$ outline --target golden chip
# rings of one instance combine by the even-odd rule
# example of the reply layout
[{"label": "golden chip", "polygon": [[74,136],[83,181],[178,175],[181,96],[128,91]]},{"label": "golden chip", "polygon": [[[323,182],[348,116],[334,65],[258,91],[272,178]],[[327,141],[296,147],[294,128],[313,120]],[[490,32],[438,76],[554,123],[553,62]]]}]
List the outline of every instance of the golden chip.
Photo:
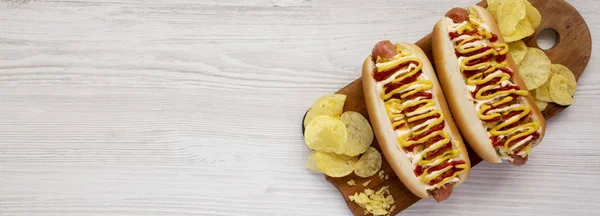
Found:
[{"label": "golden chip", "polygon": [[341,120],[345,125],[348,135],[346,145],[342,146],[343,154],[350,156],[356,156],[363,153],[368,149],[372,142],[374,137],[372,128],[369,123],[361,113],[350,111],[346,111],[341,116]]},{"label": "golden chip", "polygon": [[527,53],[527,47],[523,41],[519,40],[520,41],[513,41],[515,42],[508,43],[509,49],[509,51],[514,61],[514,63],[518,65],[524,58]]},{"label": "golden chip", "polygon": [[541,101],[548,102],[553,102],[550,96],[549,90],[550,80],[552,76],[553,75],[551,75],[547,82],[546,82],[542,85],[534,90],[532,90],[536,93],[534,94],[536,99]]},{"label": "golden chip", "polygon": [[352,173],[356,162],[356,157],[350,157],[342,155],[322,152],[320,151],[316,151],[314,156],[317,167],[321,171],[328,176],[333,177],[343,177],[348,175]]},{"label": "golden chip", "polygon": [[309,155],[307,159],[306,167],[313,171],[321,173],[319,172],[321,172],[318,168],[316,164],[316,162],[315,158],[316,152],[314,151],[312,151]]},{"label": "golden chip", "polygon": [[568,89],[568,79],[564,77],[565,76],[558,74],[554,74],[556,75],[553,75],[550,81],[550,95],[553,101],[558,104],[564,106],[569,105],[573,103],[573,99],[571,95],[569,94]]},{"label": "golden chip", "polygon": [[496,11],[497,15],[499,29],[502,35],[511,35],[515,33],[517,29],[517,26],[521,20],[523,20],[526,16],[526,9],[525,5],[522,0],[505,0],[501,2]]},{"label": "golden chip", "polygon": [[496,20],[497,18],[497,10],[499,6],[502,1],[500,0],[487,0],[488,6],[487,8],[489,12],[493,15]]},{"label": "golden chip", "polygon": [[535,31],[529,19],[522,19],[517,25],[515,32],[512,34],[507,36],[503,34],[505,42],[507,43],[517,41],[529,36],[531,36]]},{"label": "golden chip", "polygon": [[380,170],[382,163],[382,156],[375,148],[371,147],[363,154],[355,165],[354,170],[354,172],[357,176],[366,178],[374,175]]},{"label": "golden chip", "polygon": [[540,111],[540,112],[546,109],[546,108],[548,104],[548,102],[537,100],[535,100],[535,103],[538,108]]},{"label": "golden chip", "polygon": [[330,116],[322,115],[313,119],[307,126],[305,132],[305,142],[308,147],[313,150],[341,154],[343,151],[343,147],[347,141],[347,131],[345,126],[343,122]]},{"label": "golden chip", "polygon": [[537,9],[531,5],[531,3],[525,0],[523,0],[526,10],[526,15],[529,20],[531,23],[532,28],[537,28],[541,23],[542,19],[541,15]]},{"label": "golden chip", "polygon": [[543,84],[547,81],[550,75],[550,69],[551,61],[543,51],[539,49],[535,48],[528,48],[527,54],[524,58],[519,65],[519,73],[523,80],[528,90],[532,90],[537,88]]},{"label": "golden chip", "polygon": [[554,74],[559,74],[565,77],[567,80],[568,91],[571,96],[573,96],[577,87],[577,82],[575,76],[572,71],[567,68],[566,66],[559,64],[552,64],[551,67],[551,73]]},{"label": "golden chip", "polygon": [[305,127],[310,121],[318,116],[322,115],[326,115],[337,118],[342,114],[343,109],[346,98],[346,95],[338,94],[330,94],[322,97],[318,99],[315,103],[308,111],[304,119],[303,123]]}]

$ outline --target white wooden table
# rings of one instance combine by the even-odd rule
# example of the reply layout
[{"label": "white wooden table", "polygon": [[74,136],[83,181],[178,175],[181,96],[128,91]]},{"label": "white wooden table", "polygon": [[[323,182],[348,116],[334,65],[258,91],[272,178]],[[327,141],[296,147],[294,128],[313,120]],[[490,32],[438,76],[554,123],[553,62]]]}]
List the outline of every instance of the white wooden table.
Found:
[{"label": "white wooden table", "polygon": [[[473,4],[475,0],[338,0],[163,0],[83,1],[1,0],[0,5],[0,216],[140,215],[157,216],[210,215],[350,215],[338,191],[321,176],[303,168],[308,151],[304,144],[300,130],[303,112],[321,95],[335,91],[358,77],[362,61],[376,42],[383,39],[413,42],[430,32],[434,23],[451,7]],[[527,165],[520,168],[484,163],[474,168],[467,182],[456,190],[451,199],[440,205],[431,200],[422,201],[405,211],[403,215],[600,215],[600,114],[597,107],[600,102],[600,45],[595,40],[592,57],[575,96],[576,103],[550,121],[544,142],[536,149]],[[600,4],[594,0],[571,0],[587,21],[593,37],[600,36]]]}]

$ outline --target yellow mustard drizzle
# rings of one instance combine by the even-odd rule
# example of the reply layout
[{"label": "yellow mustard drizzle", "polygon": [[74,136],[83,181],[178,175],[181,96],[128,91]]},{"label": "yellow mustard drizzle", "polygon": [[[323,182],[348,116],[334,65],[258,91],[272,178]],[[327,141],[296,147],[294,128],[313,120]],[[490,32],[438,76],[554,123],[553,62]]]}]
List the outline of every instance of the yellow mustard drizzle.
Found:
[{"label": "yellow mustard drizzle", "polygon": [[[389,86],[384,86],[380,96],[384,101],[387,113],[393,128],[403,125],[403,129],[408,130],[408,123],[417,121],[429,118],[434,115],[439,114],[438,118],[426,120],[431,122],[424,127],[408,134],[402,135],[397,138],[398,144],[405,149],[410,146],[422,143],[441,135],[443,139],[433,144],[420,152],[421,158],[417,158],[418,162],[415,165],[427,167],[419,178],[421,182],[425,184],[446,172],[439,172],[433,175],[429,174],[429,169],[438,165],[449,162],[449,160],[460,156],[460,151],[454,147],[428,160],[423,159],[426,154],[442,147],[451,141],[448,134],[443,130],[438,130],[418,140],[407,140],[411,136],[417,136],[423,134],[433,127],[444,122],[444,115],[436,108],[431,108],[436,106],[434,99],[422,99],[409,102],[405,99],[419,92],[430,90],[433,88],[433,84],[430,80],[418,79],[414,81],[406,84],[385,94],[386,90]],[[376,71],[380,72],[408,62],[416,62],[417,66],[394,79],[390,84],[400,82],[418,73],[423,67],[422,62],[415,56],[397,45],[397,49],[400,54],[394,58],[380,64],[383,68],[377,67]],[[434,186],[438,188],[465,172],[470,168],[465,164],[459,164],[451,167],[450,169],[461,168],[462,170],[456,172],[451,176],[444,179]],[[408,117],[400,112],[406,108],[420,106],[420,107],[410,113],[405,115],[416,114]],[[391,97],[400,92],[400,99]]]},{"label": "yellow mustard drizzle", "polygon": [[[501,87],[501,83],[505,81],[510,81],[511,76],[503,72],[499,73],[491,73],[507,66],[507,60],[499,63],[493,58],[486,61],[470,66],[466,64],[472,61],[490,55],[496,56],[508,54],[508,45],[504,43],[487,45],[493,47],[481,53],[474,55],[462,58],[459,66],[462,73],[466,70],[471,70],[486,69],[482,72],[471,76],[465,79],[466,84],[472,86],[482,85],[496,78],[501,78],[495,83],[481,88],[473,98],[479,101],[492,100],[495,98],[500,97],[498,101],[494,102],[491,107],[489,104],[483,104],[477,114],[481,120],[491,120],[503,115],[499,113],[493,113],[483,114],[493,106],[496,107],[511,102],[514,98],[510,95],[528,96],[528,90],[517,90],[513,89],[498,91],[492,94],[486,95],[481,95],[490,90]],[[502,112],[505,115],[515,111],[522,111],[521,113],[495,126],[489,128],[489,134],[493,136],[505,136],[517,132],[506,140],[504,144],[504,148],[510,155],[511,151],[509,144],[514,140],[531,135],[537,131],[540,127],[540,122],[531,122],[506,129],[503,128],[512,124],[529,115],[531,110],[527,105],[516,106]],[[463,25],[457,29],[457,33],[462,34],[466,31],[471,31],[477,29],[479,34],[470,35],[454,46],[458,53],[465,54],[482,49],[486,46],[477,43],[475,46],[464,48],[465,44],[476,38],[477,41],[488,40],[492,37],[492,33],[481,27],[482,23],[475,15],[472,8],[466,25]],[[531,144],[527,144],[527,146],[521,151],[525,153],[523,157],[530,153],[531,148]]]}]

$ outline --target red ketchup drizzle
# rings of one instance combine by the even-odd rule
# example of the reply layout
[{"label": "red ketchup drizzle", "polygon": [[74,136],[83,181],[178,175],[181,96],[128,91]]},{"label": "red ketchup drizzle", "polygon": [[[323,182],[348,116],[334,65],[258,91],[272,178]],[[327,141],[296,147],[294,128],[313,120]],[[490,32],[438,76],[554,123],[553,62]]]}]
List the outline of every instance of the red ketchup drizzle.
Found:
[{"label": "red ketchup drizzle", "polygon": [[481,49],[470,52],[464,54],[460,54],[460,56],[471,56],[482,53],[488,50],[492,49],[492,47],[485,47],[481,48]]},{"label": "red ketchup drizzle", "polygon": [[510,118],[520,114],[524,111],[520,110],[515,110],[517,111],[512,111],[507,114],[508,115],[503,115],[502,118],[502,120],[506,120],[510,119]]},{"label": "red ketchup drizzle", "polygon": [[498,40],[498,36],[496,34],[492,34],[491,38],[488,40],[491,42],[496,42]]},{"label": "red ketchup drizzle", "polygon": [[[446,178],[451,176],[455,174],[454,173],[458,172],[463,169],[461,169],[455,167],[447,171],[443,174],[441,175],[429,182],[429,185],[435,185],[442,181]],[[465,164],[465,162],[463,161],[453,161],[445,164],[450,164],[453,166],[459,165],[461,164]],[[440,170],[444,168],[446,167],[442,167]],[[430,172],[433,169],[429,169]]]},{"label": "red ketchup drizzle", "polygon": [[399,82],[392,83],[387,89],[386,88],[385,94],[387,94],[392,91],[403,86],[404,85],[414,82],[422,73],[421,69],[420,71],[419,71],[413,75],[404,79]]},{"label": "red ketchup drizzle", "polygon": [[413,61],[408,61],[410,62],[406,62],[392,68],[379,72],[378,73],[376,69],[373,75],[374,79],[379,82],[385,79],[400,69],[406,67],[412,63],[417,64],[418,64],[417,62]]},{"label": "red ketchup drizzle", "polygon": [[414,99],[418,97],[423,97],[425,99],[432,99],[432,95],[431,93],[423,92],[418,92],[416,93],[411,95],[406,98],[406,100],[409,100]]},{"label": "red ketchup drizzle", "polygon": [[505,61],[506,59],[506,54],[502,55],[500,55],[496,56],[495,61],[499,63]]},{"label": "red ketchup drizzle", "polygon": [[493,58],[494,56],[493,54],[489,54],[489,55],[484,56],[480,58],[472,60],[466,63],[466,66],[472,66],[482,63],[486,62]]},{"label": "red ketchup drizzle", "polygon": [[540,134],[538,132],[534,132],[534,133],[528,136],[525,136],[512,141],[509,145],[510,146],[511,146],[525,139],[530,136],[532,136],[532,139],[523,145],[520,146],[516,148],[513,152],[515,154],[516,154],[526,147],[527,147],[528,144],[534,141],[539,138]]},{"label": "red ketchup drizzle", "polygon": [[408,139],[408,140],[413,141],[418,140],[426,136],[427,136],[436,131],[441,130],[445,127],[445,123],[443,120],[443,122],[437,125],[432,127],[428,130],[420,135],[414,136]]},{"label": "red ketchup drizzle", "polygon": [[416,166],[415,170],[414,171],[414,172],[417,177],[422,175],[424,171],[423,167],[421,166]]},{"label": "red ketchup drizzle", "polygon": [[414,144],[410,146],[406,147],[406,150],[410,152],[411,152],[418,146],[424,145],[427,146],[432,144],[441,140],[443,140],[443,136],[442,138],[441,134],[430,139],[424,143],[420,143]]},{"label": "red ketchup drizzle", "polygon": [[426,158],[429,159],[434,158],[440,155],[448,150],[452,148],[453,145],[452,142],[450,142],[433,151],[431,151],[426,154]]},{"label": "red ketchup drizzle", "polygon": [[490,137],[491,142],[494,147],[499,146],[503,146],[505,142],[504,139],[500,140],[499,136],[494,136]]}]

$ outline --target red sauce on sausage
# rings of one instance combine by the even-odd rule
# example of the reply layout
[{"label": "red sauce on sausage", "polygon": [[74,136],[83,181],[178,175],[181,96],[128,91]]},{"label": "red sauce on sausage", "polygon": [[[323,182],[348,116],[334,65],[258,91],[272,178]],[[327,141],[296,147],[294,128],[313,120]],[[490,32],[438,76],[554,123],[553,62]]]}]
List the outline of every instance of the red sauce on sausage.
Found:
[{"label": "red sauce on sausage", "polygon": [[373,74],[374,79],[378,82],[384,80],[390,76],[397,71],[403,68],[408,66],[412,63],[413,64],[417,64],[419,63],[414,61],[410,61],[401,64],[395,67],[379,72],[377,72],[376,68]]}]

